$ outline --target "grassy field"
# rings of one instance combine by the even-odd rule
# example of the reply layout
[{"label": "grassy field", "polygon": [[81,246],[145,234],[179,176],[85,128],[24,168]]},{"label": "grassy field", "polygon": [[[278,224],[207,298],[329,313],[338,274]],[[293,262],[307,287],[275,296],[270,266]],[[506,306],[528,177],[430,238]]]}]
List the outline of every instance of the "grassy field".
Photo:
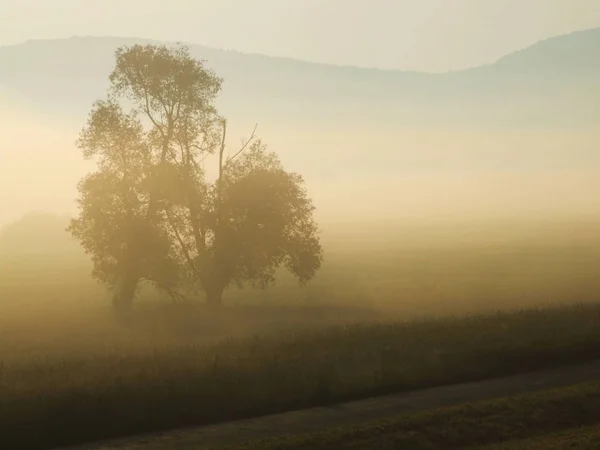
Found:
[{"label": "grassy field", "polygon": [[597,450],[600,446],[600,424],[586,427],[576,427],[563,431],[549,433],[543,436],[519,440],[513,440],[499,444],[495,444],[472,450],[569,450],[573,449],[578,450]]},{"label": "grassy field", "polygon": [[[325,264],[315,279],[301,289],[285,274],[280,275],[276,286],[266,291],[254,289],[231,289],[224,295],[228,304],[319,304],[358,305],[362,308],[383,307],[395,309],[401,317],[408,317],[480,312],[572,302],[597,301],[600,290],[600,220],[557,223],[510,224],[433,226],[429,230],[426,226],[367,227],[363,230],[342,229],[338,232],[324,232]],[[88,278],[91,268],[88,261],[77,254],[33,258],[25,256],[4,256],[0,252],[0,296],[3,304],[50,304],[54,303],[97,304],[94,300],[105,296],[105,292]]]},{"label": "grassy field", "polygon": [[583,306],[452,319],[336,327],[321,331],[278,333],[271,336],[231,339],[217,344],[142,346],[126,351],[118,350],[58,357],[50,355],[33,359],[7,358],[0,369],[0,442],[10,443],[10,449],[47,448],[51,444],[62,445],[176,427],[203,424],[387,393],[480,379],[597,358],[600,351],[600,305]]},{"label": "grassy field", "polygon": [[381,420],[350,427],[336,428],[331,430],[287,438],[268,439],[246,443],[242,446],[224,446],[222,450],[272,450],[375,449],[448,450],[453,449],[476,450],[560,450],[572,449],[593,450],[600,448],[600,382],[596,382],[532,394],[526,394],[510,398],[481,402]]},{"label": "grassy field", "polygon": [[0,441],[12,449],[36,449],[190,425],[197,425],[387,393],[493,377],[592,359],[600,353],[600,266],[600,239],[593,228],[578,229],[570,224],[552,232],[522,231],[465,230],[451,238],[439,231],[417,235],[411,230],[389,242],[375,231],[359,246],[340,234],[326,245],[326,264],[314,282],[300,289],[285,277],[270,291],[232,289],[226,296],[228,307],[216,316],[196,304],[171,304],[169,299],[146,290],[141,297],[134,321],[125,327],[114,323],[107,307],[107,292],[89,279],[89,264],[78,255],[44,257],[0,257]]}]

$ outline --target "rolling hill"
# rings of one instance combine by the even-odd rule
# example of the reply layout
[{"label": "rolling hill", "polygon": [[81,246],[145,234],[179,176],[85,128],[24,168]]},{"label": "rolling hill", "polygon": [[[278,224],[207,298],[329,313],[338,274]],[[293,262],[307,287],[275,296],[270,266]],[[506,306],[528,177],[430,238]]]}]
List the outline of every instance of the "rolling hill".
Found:
[{"label": "rolling hill", "polygon": [[[456,124],[495,126],[516,125],[565,126],[591,124],[600,120],[600,57],[600,28],[552,38],[506,56],[492,65],[441,74],[432,74],[322,65],[290,59],[218,50],[195,45],[190,46],[193,55],[206,61],[226,81],[219,102],[224,114],[248,121],[296,123],[306,126],[319,124],[346,125],[353,123],[381,123],[394,126]],[[32,105],[57,114],[86,114],[92,101],[103,95],[113,63],[113,53],[118,46],[151,41],[110,37],[74,37],[67,39],[30,41],[19,45],[0,47],[0,86]]]},{"label": "rolling hill", "polygon": [[[587,214],[600,210],[600,39],[600,28],[548,39],[506,56],[490,65],[441,74],[394,71],[326,65],[190,45],[192,55],[205,60],[225,81],[218,103],[219,111],[231,120],[230,138],[236,141],[258,122],[260,136],[281,156],[285,166],[304,175],[321,214],[367,219],[403,215],[423,217],[518,214]],[[31,210],[73,213],[76,182],[90,169],[73,145],[94,100],[104,97],[116,47],[150,40],[110,37],[75,37],[67,39],[39,40],[0,48],[0,203],[0,223],[14,220]]]}]

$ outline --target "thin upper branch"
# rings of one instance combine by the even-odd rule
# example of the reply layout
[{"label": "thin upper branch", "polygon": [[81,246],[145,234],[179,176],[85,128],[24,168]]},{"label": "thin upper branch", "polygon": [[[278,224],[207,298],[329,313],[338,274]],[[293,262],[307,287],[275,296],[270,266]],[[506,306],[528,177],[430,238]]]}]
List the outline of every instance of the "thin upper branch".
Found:
[{"label": "thin upper branch", "polygon": [[166,208],[165,213],[172,231],[174,234],[181,248],[183,254],[188,264],[194,273],[197,269],[193,259],[179,232],[171,214]]},{"label": "thin upper branch", "polygon": [[164,139],[164,132],[162,124],[158,123],[153,116],[150,110],[149,94],[147,88],[144,77],[139,67],[136,67],[136,73],[138,78],[141,83],[144,94],[145,108],[145,112],[147,116],[153,124],[159,131]]},{"label": "thin upper branch", "polygon": [[222,119],[221,121],[223,128],[222,139],[220,147],[219,154],[218,179],[220,180],[222,177],[224,168],[223,159],[224,152],[225,148],[225,144],[227,128],[227,123],[226,119]]},{"label": "thin upper branch", "polygon": [[245,141],[240,149],[231,157],[229,157],[225,163],[225,167],[239,155],[245,150],[250,143],[255,137],[256,132],[258,123],[257,125],[256,123],[255,126],[252,132],[250,137]]}]

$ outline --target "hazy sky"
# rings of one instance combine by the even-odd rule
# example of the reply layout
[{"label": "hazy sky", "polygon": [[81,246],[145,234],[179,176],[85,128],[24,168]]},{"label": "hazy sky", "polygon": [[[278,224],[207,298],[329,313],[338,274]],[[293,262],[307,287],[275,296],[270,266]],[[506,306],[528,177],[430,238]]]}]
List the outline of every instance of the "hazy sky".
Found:
[{"label": "hazy sky", "polygon": [[600,0],[177,0],[0,0],[0,45],[15,43],[34,38],[68,37],[72,35],[114,35],[191,42],[217,47],[331,63],[431,71],[444,71],[492,62],[501,56],[545,38],[587,28],[600,27]]}]

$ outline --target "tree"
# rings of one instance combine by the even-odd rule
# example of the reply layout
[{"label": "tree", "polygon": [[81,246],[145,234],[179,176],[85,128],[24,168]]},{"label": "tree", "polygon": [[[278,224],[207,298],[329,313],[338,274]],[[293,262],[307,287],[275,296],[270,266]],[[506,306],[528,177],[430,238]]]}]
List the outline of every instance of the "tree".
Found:
[{"label": "tree", "polygon": [[79,216],[72,220],[68,229],[81,243],[86,252],[91,255],[94,266],[93,276],[114,288],[113,304],[120,310],[126,310],[130,306],[140,279],[152,280],[166,286],[170,283],[166,275],[174,273],[175,260],[172,256],[168,236],[153,215],[154,204],[159,200],[153,191],[152,177],[156,154],[148,144],[141,124],[134,111],[127,116],[118,104],[111,100],[97,102],[93,108],[86,127],[81,133],[78,143],[86,159],[97,158],[99,170],[86,176],[79,184]]},{"label": "tree", "polygon": [[[79,185],[79,215],[68,228],[92,257],[95,277],[114,287],[113,305],[124,311],[130,308],[139,280],[148,280],[169,291],[184,283],[197,283],[204,290],[208,304],[219,305],[225,288],[232,283],[250,282],[265,287],[272,283],[277,267],[284,266],[304,282],[308,281],[320,267],[322,256],[317,227],[312,216],[314,209],[299,175],[286,172],[275,155],[267,152],[264,145],[252,135],[233,156],[225,158],[226,121],[219,116],[213,103],[223,81],[190,56],[188,49],[149,45],[118,48],[107,100],[95,104],[78,142],[85,158],[97,158],[98,170],[84,178]],[[218,175],[212,183],[208,182],[201,163],[213,153],[218,153]]]},{"label": "tree", "polygon": [[[100,101],[95,104],[77,143],[86,159],[97,158],[99,171],[84,178],[79,186],[80,216],[72,222],[70,230],[92,257],[94,264],[94,275],[114,288],[113,304],[121,310],[130,309],[140,279],[158,280],[163,287],[174,284],[175,261],[172,257],[169,236],[162,227],[161,209],[178,183],[173,183],[171,160],[176,158],[174,137],[196,145],[200,136],[206,141],[211,135],[212,122],[217,118],[212,102],[221,86],[221,80],[203,66],[202,62],[192,60],[186,48],[170,49],[164,46],[136,46],[119,48],[116,52],[116,66],[109,78],[111,83],[106,101]],[[127,105],[130,110],[127,114],[124,110]]]},{"label": "tree", "polygon": [[259,139],[250,144],[251,138],[232,158],[224,159],[224,144],[219,151],[218,178],[204,189],[203,204],[196,209],[202,213],[200,217],[194,217],[194,208],[187,208],[183,213],[191,227],[186,236],[192,235],[193,239],[183,239],[186,233],[177,232],[177,224],[183,222],[173,220],[175,213],[168,216],[183,255],[201,283],[209,306],[221,305],[223,290],[233,282],[239,286],[247,282],[265,288],[274,283],[276,269],[282,266],[291,272],[301,283],[305,283],[315,275],[322,262],[322,251],[318,235],[318,228],[313,218],[314,207],[306,191],[302,177],[294,173],[285,172],[275,153],[268,153]]}]

